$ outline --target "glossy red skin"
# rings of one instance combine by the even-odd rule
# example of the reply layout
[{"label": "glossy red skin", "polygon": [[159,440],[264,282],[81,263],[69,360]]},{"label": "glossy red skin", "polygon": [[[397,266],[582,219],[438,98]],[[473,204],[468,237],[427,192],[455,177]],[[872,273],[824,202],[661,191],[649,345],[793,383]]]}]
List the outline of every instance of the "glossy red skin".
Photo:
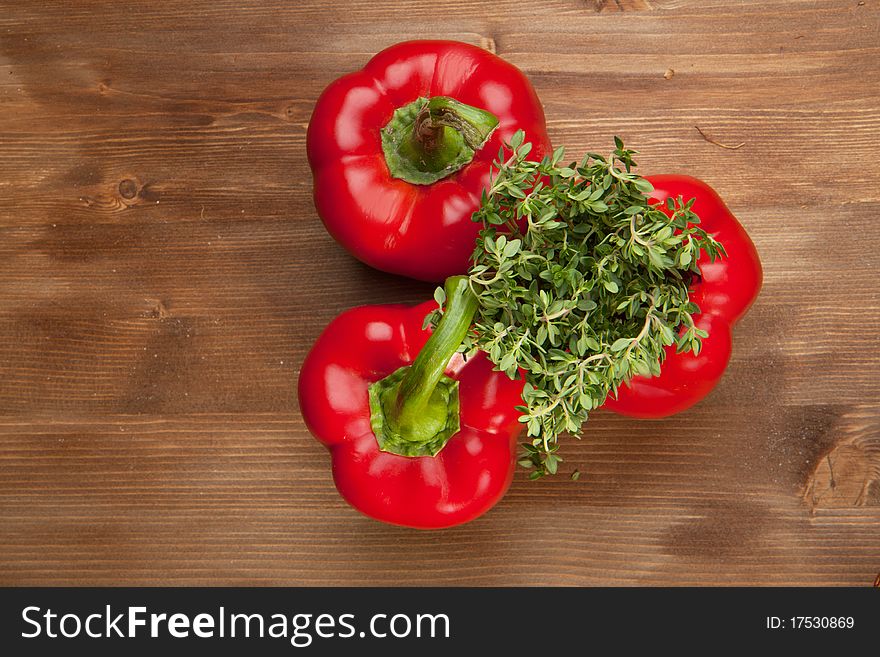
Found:
[{"label": "glossy red skin", "polygon": [[[426,281],[441,281],[451,275],[466,273],[479,228],[470,218],[479,205],[482,190],[488,186],[491,166],[501,146],[522,128],[534,148],[528,158],[538,160],[551,150],[542,107],[528,79],[517,67],[480,48],[455,41],[411,41],[400,43],[378,53],[361,70],[345,76],[329,85],[317,102],[310,121],[307,136],[307,151],[314,178],[314,199],[317,211],[331,235],[360,260],[378,269]],[[501,121],[485,146],[476,153],[473,161],[454,174],[431,185],[416,185],[391,177],[382,151],[380,132],[396,109],[421,97],[446,96],[493,113]]]},{"label": "glossy red skin", "polygon": [[696,357],[691,353],[675,354],[675,346],[667,348],[659,377],[636,377],[627,385],[621,386],[616,399],[610,397],[602,407],[624,415],[646,418],[666,417],[688,409],[709,394],[723,375],[731,354],[731,328],[745,314],[760,292],[762,281],[762,267],[755,247],[745,230],[712,188],[698,179],[676,175],[647,176],[656,189],[650,197],[663,204],[668,197],[682,197],[686,201],[694,197],[693,211],[701,218],[701,226],[723,244],[728,256],[712,262],[704,253],[698,261],[702,275],[701,280],[691,287],[691,298],[702,310],[694,319],[697,326],[710,332],[708,338],[703,339],[700,354]]},{"label": "glossy red skin", "polygon": [[366,515],[385,522],[422,529],[451,527],[477,518],[497,503],[510,485],[515,464],[517,436],[521,427],[515,407],[522,404],[523,381],[511,381],[504,373],[492,371],[492,365],[482,353],[464,363],[460,355],[455,355],[445,373],[459,381],[461,428],[435,457],[408,457],[380,451],[370,424],[368,385],[411,363],[430,335],[421,328],[425,316],[437,306],[433,301],[413,307],[394,305],[357,307],[338,316],[322,333],[305,359],[299,378],[299,402],[308,430],[330,450],[334,480],[340,493],[354,507]]}]

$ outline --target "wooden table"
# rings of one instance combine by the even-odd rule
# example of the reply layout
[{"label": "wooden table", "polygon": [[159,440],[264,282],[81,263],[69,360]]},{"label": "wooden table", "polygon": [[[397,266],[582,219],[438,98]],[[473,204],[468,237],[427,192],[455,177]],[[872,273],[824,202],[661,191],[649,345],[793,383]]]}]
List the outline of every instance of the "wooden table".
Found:
[{"label": "wooden table", "polygon": [[[871,584],[880,569],[880,49],[879,0],[596,0],[271,2],[264,0],[128,3],[60,0],[40,3],[0,2],[0,584],[273,584],[442,585]],[[456,529],[426,533],[387,526],[359,516],[334,491],[326,452],[304,429],[295,394],[298,369],[309,346],[332,316],[359,303],[423,301],[433,288],[370,270],[352,259],[325,233],[312,204],[304,138],[313,103],[324,86],[393,42],[420,37],[460,39],[493,50],[528,73],[545,104],[552,139],[574,152],[608,148],[615,133],[640,150],[644,173],[676,171],[702,177],[718,190],[753,236],[765,265],[764,293],[736,331],[733,359],[717,391],[690,412],[662,421],[635,421],[599,411],[582,437],[564,445],[565,471],[581,470],[579,482],[563,475],[531,484],[520,471],[507,497],[484,518]]]}]

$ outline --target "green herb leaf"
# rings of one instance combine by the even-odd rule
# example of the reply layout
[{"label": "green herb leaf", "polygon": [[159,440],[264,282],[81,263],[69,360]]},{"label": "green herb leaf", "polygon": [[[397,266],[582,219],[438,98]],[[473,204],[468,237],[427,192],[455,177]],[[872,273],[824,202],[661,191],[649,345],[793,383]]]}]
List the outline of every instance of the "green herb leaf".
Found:
[{"label": "green herb leaf", "polygon": [[621,140],[615,139],[615,151],[607,157],[589,153],[578,163],[561,166],[565,154],[561,148],[538,163],[524,159],[530,146],[519,132],[495,162],[491,185],[473,219],[482,224],[469,277],[479,303],[472,330],[461,350],[481,349],[498,368],[513,378],[526,371],[521,422],[526,426],[528,438],[520,464],[531,469],[530,479],[557,472],[561,458],[556,454],[561,433],[578,434],[590,411],[602,405],[609,394],[635,375],[657,375],[668,345],[675,344],[678,350],[698,352],[704,332],[695,329],[691,316],[699,310],[689,299],[688,290],[703,251],[713,260],[725,254],[722,246],[698,226],[699,218],[691,211],[692,200],[668,199],[665,205],[650,204],[651,183],[635,174],[634,152],[625,148]]}]

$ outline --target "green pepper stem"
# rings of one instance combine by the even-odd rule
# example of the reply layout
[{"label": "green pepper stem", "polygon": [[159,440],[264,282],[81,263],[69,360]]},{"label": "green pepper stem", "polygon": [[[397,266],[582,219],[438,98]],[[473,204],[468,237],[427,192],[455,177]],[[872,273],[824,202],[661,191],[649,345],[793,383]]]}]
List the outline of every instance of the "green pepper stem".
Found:
[{"label": "green pepper stem", "polygon": [[443,133],[443,126],[448,126],[459,133],[467,146],[474,151],[479,150],[485,143],[498,124],[498,119],[487,111],[459,102],[452,98],[443,96],[436,96],[429,99],[417,114],[413,127],[413,138],[424,152],[436,151],[443,146],[439,141]]},{"label": "green pepper stem", "polygon": [[406,456],[435,455],[460,428],[458,389],[458,382],[444,375],[445,369],[463,341],[471,325],[478,303],[466,276],[454,276],[446,280],[444,287],[447,299],[445,311],[438,325],[411,365],[400,369],[370,386],[371,424],[381,449]]},{"label": "green pepper stem", "polygon": [[454,173],[471,162],[476,152],[483,147],[500,122],[496,116],[485,110],[465,104],[447,96],[436,96],[429,99],[421,97],[395,111],[391,119],[381,132],[382,146],[388,168],[392,176],[414,184],[431,184]]},{"label": "green pepper stem", "polygon": [[397,422],[403,426],[416,423],[428,403],[450,360],[458,349],[471,325],[477,306],[477,298],[470,289],[468,278],[464,276],[454,276],[446,280],[444,287],[447,299],[446,309],[437,327],[408,370],[400,385],[397,409]]}]

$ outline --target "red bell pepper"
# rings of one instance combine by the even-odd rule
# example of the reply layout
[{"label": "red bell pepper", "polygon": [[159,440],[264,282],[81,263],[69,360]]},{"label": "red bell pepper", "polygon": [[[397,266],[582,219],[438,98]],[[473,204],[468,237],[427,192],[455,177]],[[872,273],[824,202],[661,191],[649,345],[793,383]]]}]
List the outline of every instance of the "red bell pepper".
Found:
[{"label": "red bell pepper", "polygon": [[698,179],[677,175],[659,175],[646,177],[655,187],[649,198],[664,205],[667,198],[695,199],[692,208],[701,220],[701,227],[723,244],[727,256],[713,262],[704,252],[697,261],[702,275],[690,286],[690,300],[698,305],[701,312],[695,316],[695,326],[708,332],[698,353],[676,353],[674,345],[667,348],[660,375],[655,377],[636,376],[626,385],[619,387],[616,399],[610,395],[602,407],[627,416],[649,418],[665,417],[686,410],[704,398],[717,384],[724,372],[731,354],[731,328],[746,312],[758,296],[762,283],[762,267],[756,249],[746,231],[712,188]]},{"label": "red bell pepper", "polygon": [[492,162],[501,147],[521,128],[529,135],[534,148],[530,157],[538,159],[550,151],[542,106],[527,78],[515,66],[478,47],[451,41],[410,41],[395,45],[375,55],[363,69],[334,81],[321,95],[312,114],[307,135],[307,151],[314,178],[314,200],[318,212],[332,236],[360,260],[378,269],[432,282],[466,272],[479,227],[470,220],[488,186]]},{"label": "red bell pepper", "polygon": [[390,523],[418,528],[441,528],[463,523],[484,513],[502,497],[511,482],[516,456],[516,438],[522,425],[517,422],[523,384],[493,370],[492,363],[481,353],[465,361],[456,351],[470,325],[476,303],[463,276],[446,281],[447,311],[431,337],[422,327],[426,315],[438,305],[430,301],[414,307],[396,305],[359,307],[339,315],[323,332],[304,361],[299,380],[300,408],[309,430],[331,451],[333,476],[338,490],[351,505],[368,516]]}]

